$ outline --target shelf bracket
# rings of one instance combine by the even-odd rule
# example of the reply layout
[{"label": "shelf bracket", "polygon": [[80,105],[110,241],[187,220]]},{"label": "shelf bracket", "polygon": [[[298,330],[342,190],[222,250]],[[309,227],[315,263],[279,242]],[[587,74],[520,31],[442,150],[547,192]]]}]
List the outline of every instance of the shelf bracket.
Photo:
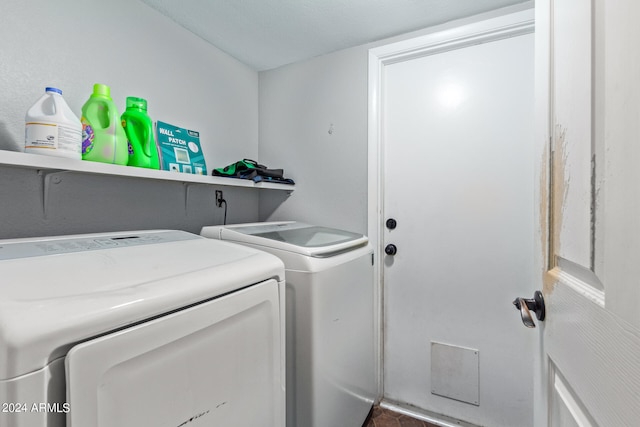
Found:
[{"label": "shelf bracket", "polygon": [[62,183],[62,175],[70,173],[70,171],[58,170],[46,170],[38,169],[37,173],[40,178],[40,193],[41,207],[42,211],[43,219],[47,219],[47,211],[49,203],[50,195],[50,190],[52,185],[56,185]]}]

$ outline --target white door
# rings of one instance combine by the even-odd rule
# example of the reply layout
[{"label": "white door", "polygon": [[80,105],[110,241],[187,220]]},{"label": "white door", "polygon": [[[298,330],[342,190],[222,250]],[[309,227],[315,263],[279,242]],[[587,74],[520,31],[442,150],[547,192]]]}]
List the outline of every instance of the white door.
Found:
[{"label": "white door", "polygon": [[536,217],[540,233],[537,239],[538,287],[545,292],[547,318],[539,330],[541,347],[537,354],[535,401],[536,426],[562,427],[567,426],[631,427],[640,425],[640,254],[640,54],[637,45],[640,35],[640,3],[635,0],[604,1],[561,0],[536,1],[536,86],[537,110],[536,133],[537,156],[542,159],[536,193],[540,205]]},{"label": "white door", "polygon": [[[534,38],[531,22],[534,14],[530,11],[416,39],[412,52],[402,45],[373,53],[383,58],[380,75],[380,147],[382,202],[381,248],[390,254],[383,255],[384,345],[383,372],[384,399],[391,404],[409,405],[437,418],[443,415],[479,425],[498,427],[525,427],[533,425],[532,398],[534,332],[525,330],[517,319],[518,315],[511,303],[516,295],[533,293],[534,181],[533,141],[534,119]],[[396,226],[386,227],[388,218],[396,220]]]}]

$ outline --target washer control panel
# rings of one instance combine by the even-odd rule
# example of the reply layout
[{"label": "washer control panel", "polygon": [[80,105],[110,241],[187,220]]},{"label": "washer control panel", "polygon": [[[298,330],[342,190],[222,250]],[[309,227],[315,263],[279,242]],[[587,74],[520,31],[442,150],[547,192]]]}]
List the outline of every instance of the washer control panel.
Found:
[{"label": "washer control panel", "polygon": [[51,237],[5,241],[0,240],[0,260],[32,257],[109,249],[155,244],[198,239],[202,239],[202,237],[182,231],[172,230],[160,231],[102,234],[67,237]]}]

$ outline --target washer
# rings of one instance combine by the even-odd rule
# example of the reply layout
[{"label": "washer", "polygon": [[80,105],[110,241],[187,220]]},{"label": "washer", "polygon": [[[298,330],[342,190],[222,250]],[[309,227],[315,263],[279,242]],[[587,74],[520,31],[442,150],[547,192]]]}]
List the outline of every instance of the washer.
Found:
[{"label": "washer", "polygon": [[23,427],[134,427],[262,426],[281,427],[285,424],[284,313],[284,269],[281,260],[264,252],[179,231],[166,230],[9,240],[0,240],[0,404],[0,426]]},{"label": "washer", "polygon": [[201,234],[207,237],[235,242],[263,250],[278,256],[285,263],[287,330],[287,427],[361,427],[371,408],[376,395],[374,333],[374,309],[373,252],[366,235],[296,222],[269,222],[203,228]]}]

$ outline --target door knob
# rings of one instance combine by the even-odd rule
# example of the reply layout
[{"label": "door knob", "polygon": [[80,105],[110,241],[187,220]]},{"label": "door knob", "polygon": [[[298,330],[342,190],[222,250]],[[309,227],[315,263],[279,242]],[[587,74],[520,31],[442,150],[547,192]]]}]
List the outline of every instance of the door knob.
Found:
[{"label": "door knob", "polygon": [[545,307],[544,298],[542,292],[536,291],[534,294],[534,298],[530,299],[520,298],[516,298],[513,303],[520,312],[522,321],[526,327],[533,328],[535,327],[535,325],[531,311],[535,312],[536,318],[540,321],[544,321],[545,317]]},{"label": "door knob", "polygon": [[392,256],[396,254],[397,252],[397,247],[393,244],[388,244],[385,248],[385,253],[388,255]]},{"label": "door knob", "polygon": [[395,219],[391,218],[388,218],[386,222],[386,227],[390,230],[392,230],[396,228],[397,226],[397,222]]}]

